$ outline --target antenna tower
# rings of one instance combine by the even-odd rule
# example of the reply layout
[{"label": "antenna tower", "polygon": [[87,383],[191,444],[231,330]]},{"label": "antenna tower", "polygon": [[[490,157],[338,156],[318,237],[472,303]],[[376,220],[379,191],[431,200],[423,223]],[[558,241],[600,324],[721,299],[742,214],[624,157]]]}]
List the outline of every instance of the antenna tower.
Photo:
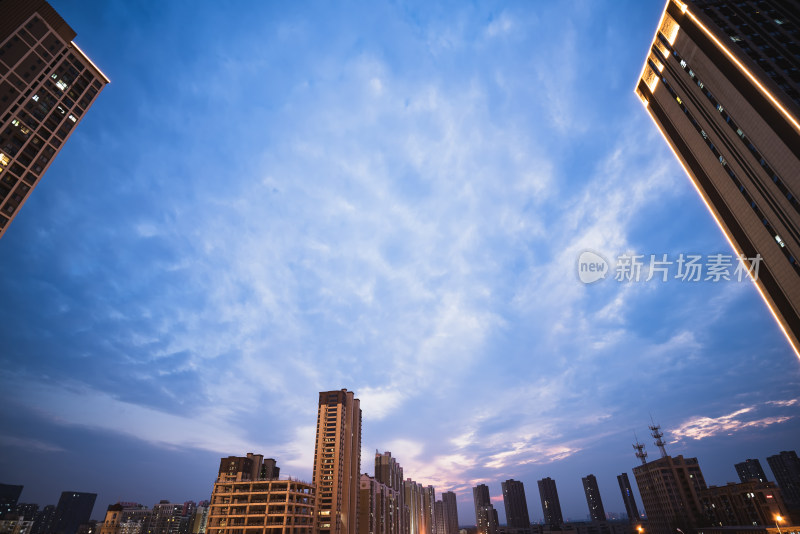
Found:
[{"label": "antenna tower", "polygon": [[662,458],[667,456],[667,454],[664,441],[662,439],[664,435],[661,430],[661,426],[654,423],[648,427],[650,428],[652,437],[655,439],[655,444],[659,449],[661,453]]},{"label": "antenna tower", "polygon": [[636,451],[635,456],[640,459],[642,464],[646,464],[647,453],[644,449],[645,445],[639,442],[634,432],[636,441],[633,447]]}]

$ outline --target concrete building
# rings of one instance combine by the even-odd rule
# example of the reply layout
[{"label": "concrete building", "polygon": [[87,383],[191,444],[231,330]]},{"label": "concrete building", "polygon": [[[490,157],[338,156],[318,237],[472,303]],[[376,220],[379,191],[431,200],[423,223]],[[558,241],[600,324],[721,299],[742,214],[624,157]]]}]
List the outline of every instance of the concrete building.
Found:
[{"label": "concrete building", "polygon": [[796,353],[800,356],[800,189],[800,94],[796,29],[796,3],[779,0],[722,1],[718,0],[668,0],[635,90],[737,254],[745,258],[745,271],[757,269],[757,287]]},{"label": "concrete building", "polygon": [[520,481],[510,479],[501,483],[507,526],[510,529],[520,530],[524,532],[530,532],[530,521],[525,493],[524,484]]},{"label": "concrete building", "polygon": [[397,501],[398,494],[395,490],[371,477],[363,473],[360,480],[359,513],[358,523],[360,534],[390,534],[391,529],[395,528]]},{"label": "concrete building", "polygon": [[655,460],[645,463],[634,468],[633,472],[639,489],[648,523],[647,534],[673,534],[678,527],[686,533],[702,524],[703,511],[697,494],[707,486],[696,458],[672,457],[667,455]]},{"label": "concrete building", "polygon": [[93,493],[77,492],[67,491],[62,493],[58,503],[56,507],[53,531],[54,534],[76,534],[81,525],[89,522],[97,495]]},{"label": "concrete building", "polygon": [[747,482],[750,480],[756,480],[763,483],[767,482],[767,478],[758,459],[747,459],[746,461],[735,464],[735,468],[741,482]]},{"label": "concrete building", "polygon": [[637,522],[640,518],[638,509],[630,482],[627,473],[621,473],[617,478],[620,489],[623,502],[630,522]]},{"label": "concrete building", "polygon": [[453,492],[446,492],[442,494],[442,501],[444,509],[445,521],[445,534],[458,534],[459,530],[457,504],[457,495]]},{"label": "concrete building", "polygon": [[782,451],[780,454],[768,457],[767,461],[780,489],[787,507],[792,510],[796,510],[800,509],[800,459],[795,451]]},{"label": "concrete building", "polygon": [[[312,534],[315,502],[314,487],[309,483],[296,480],[282,480],[270,477],[261,478],[263,455],[249,454],[245,457],[239,457],[240,462],[234,457],[223,458],[220,467],[209,504],[205,532],[209,534],[240,534],[246,532],[250,534]],[[237,473],[230,470],[231,464],[239,466],[242,470]]]},{"label": "concrete building", "polygon": [[587,476],[582,478],[582,482],[587,503],[589,510],[589,515],[592,521],[605,521],[606,519],[605,513],[596,478],[592,473]]},{"label": "concrete building", "polygon": [[5,0],[0,21],[0,236],[1,238],[64,144],[109,80],[73,42],[76,33],[45,0]]},{"label": "concrete building", "polygon": [[406,534],[406,514],[405,497],[403,473],[403,469],[389,451],[385,452],[381,454],[376,451],[375,462],[375,480],[391,489],[394,499],[391,503],[391,507],[389,521],[386,534]]},{"label": "concrete building", "polygon": [[360,400],[355,398],[353,393],[343,389],[336,391],[320,392],[319,396],[313,478],[312,482],[317,490],[317,506],[314,524],[315,534],[358,534],[358,501],[360,486],[361,414]]},{"label": "concrete building", "polygon": [[542,507],[544,523],[553,527],[557,527],[564,523],[563,517],[555,481],[548,477],[538,481],[538,485]]},{"label": "concrete building", "polygon": [[759,525],[764,526],[774,524],[776,516],[786,517],[788,511],[782,499],[780,491],[773,482],[760,482],[752,478],[745,482],[737,483],[729,483],[722,487],[711,486],[699,492],[698,497],[702,506],[705,524],[722,527],[747,526]]}]

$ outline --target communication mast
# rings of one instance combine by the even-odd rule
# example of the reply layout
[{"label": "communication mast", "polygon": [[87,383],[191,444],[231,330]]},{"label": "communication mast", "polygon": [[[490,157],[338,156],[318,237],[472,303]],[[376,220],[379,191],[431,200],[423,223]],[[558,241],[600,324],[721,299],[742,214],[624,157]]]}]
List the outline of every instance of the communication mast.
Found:
[{"label": "communication mast", "polygon": [[655,444],[660,450],[662,457],[666,457],[667,453],[665,448],[665,444],[662,439],[664,435],[661,431],[661,426],[654,423],[648,427],[650,428],[652,437],[655,439]]},{"label": "communication mast", "polygon": [[646,464],[647,453],[644,449],[645,445],[639,442],[637,437],[634,432],[636,441],[633,447],[636,451],[635,456],[640,459],[642,464]]}]

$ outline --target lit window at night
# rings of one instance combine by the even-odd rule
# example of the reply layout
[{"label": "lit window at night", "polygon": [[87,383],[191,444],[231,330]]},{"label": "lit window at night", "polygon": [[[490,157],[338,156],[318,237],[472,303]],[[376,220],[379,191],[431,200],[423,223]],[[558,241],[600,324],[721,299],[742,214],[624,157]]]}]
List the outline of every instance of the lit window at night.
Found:
[{"label": "lit window at night", "polygon": [[76,118],[74,115],[70,114],[68,118],[70,118],[68,119],[74,123],[75,123],[77,119]]},{"label": "lit window at night", "polygon": [[0,166],[7,166],[10,160],[9,156],[5,155],[4,153],[0,152]]},{"label": "lit window at night", "polygon": [[56,82],[56,86],[62,91],[63,91],[67,88],[67,84],[62,80],[60,80]]},{"label": "lit window at night", "polygon": [[33,95],[32,98],[32,100],[37,101],[39,100],[39,96],[37,95]]}]

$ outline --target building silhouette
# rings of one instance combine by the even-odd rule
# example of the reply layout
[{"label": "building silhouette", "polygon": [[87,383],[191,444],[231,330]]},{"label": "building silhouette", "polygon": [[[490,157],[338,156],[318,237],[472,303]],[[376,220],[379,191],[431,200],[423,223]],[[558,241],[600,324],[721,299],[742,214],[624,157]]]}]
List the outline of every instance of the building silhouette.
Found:
[{"label": "building silhouette", "polygon": [[443,512],[445,517],[445,534],[458,534],[459,528],[458,520],[457,501],[456,495],[453,491],[442,493]]},{"label": "building silhouette", "polygon": [[775,484],[771,482],[760,482],[754,479],[739,483],[729,483],[722,487],[712,486],[698,492],[698,497],[700,501],[706,525],[725,527],[732,527],[746,525],[774,525],[776,516],[786,517],[788,510],[781,497],[781,493]]},{"label": "building silhouette", "polygon": [[8,514],[13,513],[18,503],[19,498],[23,489],[23,485],[0,484],[0,519],[2,519]]},{"label": "building silhouette", "polygon": [[588,508],[589,508],[589,515],[592,521],[605,521],[606,517],[596,478],[592,473],[582,479],[583,486]]},{"label": "building silhouette", "polygon": [[634,522],[640,519],[638,508],[636,504],[635,499],[627,473],[621,473],[617,478],[621,493],[622,498],[629,521]]},{"label": "building silhouette", "polygon": [[478,534],[496,534],[498,527],[498,519],[496,511],[491,503],[488,486],[484,484],[480,484],[473,488],[473,497],[475,510],[477,531]]},{"label": "building silhouette", "polygon": [[760,482],[767,482],[767,478],[758,459],[747,459],[746,461],[735,464],[735,468],[740,480],[742,483],[747,482],[750,480],[757,480]]},{"label": "building silhouette", "polygon": [[635,90],[736,252],[746,258],[744,270],[757,269],[757,287],[796,352],[800,356],[800,148],[800,99],[796,32],[797,2],[778,0],[743,1],[668,0]]},{"label": "building silhouette", "polygon": [[544,523],[553,526],[559,526],[564,523],[563,517],[559,500],[555,481],[547,477],[538,481],[538,485],[542,507]]},{"label": "building silhouette", "polygon": [[76,534],[80,526],[89,521],[95,502],[97,495],[92,493],[66,491],[62,493],[55,510],[54,528],[53,529],[54,534]]},{"label": "building silhouette", "polygon": [[787,507],[794,510],[800,509],[800,460],[797,455],[796,451],[782,451],[780,454],[768,457],[767,461],[780,489]]},{"label": "building silhouette", "polygon": [[647,534],[674,534],[677,528],[687,533],[702,523],[703,511],[697,494],[707,486],[696,458],[672,457],[668,455],[635,467],[633,471],[642,501],[648,523]]},{"label": "building silhouette", "polygon": [[529,532],[531,526],[523,482],[510,479],[501,483],[506,517],[507,526],[512,529],[522,529]]},{"label": "building silhouette", "polygon": [[354,397],[353,392],[344,389],[336,391],[319,392],[314,469],[312,482],[317,489],[317,511],[314,520],[314,534],[358,534],[358,501],[360,485],[361,416],[360,401]]},{"label": "building silhouette", "polygon": [[76,33],[45,0],[4,0],[0,20],[0,237],[2,237],[59,151],[109,80],[73,42]]}]

